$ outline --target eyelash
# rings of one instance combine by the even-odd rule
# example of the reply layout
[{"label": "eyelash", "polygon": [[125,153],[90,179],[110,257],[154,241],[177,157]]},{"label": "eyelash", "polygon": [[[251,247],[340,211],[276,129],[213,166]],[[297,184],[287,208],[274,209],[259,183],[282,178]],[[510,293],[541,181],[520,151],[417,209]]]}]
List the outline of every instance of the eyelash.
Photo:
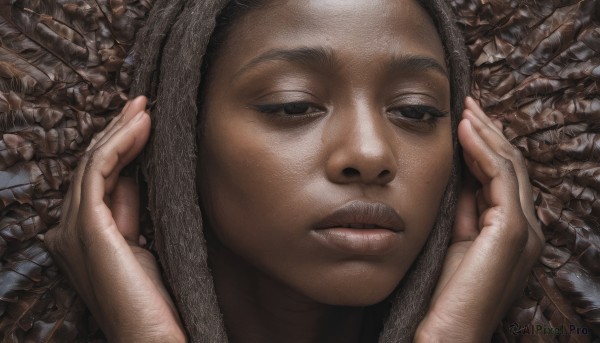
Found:
[{"label": "eyelash", "polygon": [[[407,106],[391,108],[386,111],[391,114],[391,118],[416,123],[426,123],[433,127],[436,125],[438,119],[449,115],[448,112],[442,111],[430,106]],[[295,102],[258,105],[252,106],[258,111],[262,113],[284,117],[307,117],[323,113],[326,110],[311,103],[298,101],[300,102]],[[398,112],[404,113],[400,115],[394,114]]]},{"label": "eyelash", "polygon": [[[388,113],[392,112],[392,117],[402,117],[402,120],[414,121],[415,123],[422,122],[428,123],[432,128],[436,124],[438,119],[449,115],[449,112],[441,111],[434,107],[428,106],[406,106],[393,108],[387,110]],[[400,115],[393,114],[396,112],[404,112],[404,114]],[[426,118],[427,114],[430,117]]]},{"label": "eyelash", "polygon": [[[315,105],[308,102],[300,102],[294,102],[274,104],[255,105],[254,108],[259,112],[268,114],[273,115],[277,115],[283,117],[302,117],[321,113],[325,111],[325,110]],[[299,108],[302,111],[298,111]],[[288,113],[293,111],[294,113]],[[286,111],[289,111],[287,114]]]}]

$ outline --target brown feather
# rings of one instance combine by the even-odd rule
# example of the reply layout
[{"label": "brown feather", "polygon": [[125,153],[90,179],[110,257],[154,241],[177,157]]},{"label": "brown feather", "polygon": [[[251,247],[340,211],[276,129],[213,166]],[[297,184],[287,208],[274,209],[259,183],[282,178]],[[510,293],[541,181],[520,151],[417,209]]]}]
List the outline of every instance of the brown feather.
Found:
[{"label": "brown feather", "polygon": [[137,30],[141,27],[153,1],[141,0],[84,2],[75,0],[59,1],[42,1],[32,0],[0,3],[0,307],[0,342],[61,342],[102,340],[102,336],[73,289],[56,270],[43,246],[35,237],[58,223],[64,195],[79,157],[95,133],[100,131],[125,103],[133,72],[129,53]]},{"label": "brown feather", "polygon": [[[532,272],[525,293],[508,314],[495,338],[499,341],[548,342],[589,342],[599,335],[600,269],[600,138],[600,0],[519,1],[515,0],[451,0],[463,28],[474,66],[472,92],[489,114],[503,121],[505,134],[524,154],[534,190],[537,213],[544,226],[547,242],[539,266]],[[154,1],[110,0],[87,2],[72,0],[56,2],[18,0],[0,5],[0,337],[3,342],[43,341],[86,341],[103,340],[101,335],[73,290],[53,266],[44,248],[34,237],[58,223],[63,196],[79,157],[93,135],[101,130],[123,104],[133,79],[130,50],[137,31]],[[509,328],[513,324],[552,327],[572,325],[594,329],[594,335],[566,335],[557,337],[540,334],[512,336]]]}]

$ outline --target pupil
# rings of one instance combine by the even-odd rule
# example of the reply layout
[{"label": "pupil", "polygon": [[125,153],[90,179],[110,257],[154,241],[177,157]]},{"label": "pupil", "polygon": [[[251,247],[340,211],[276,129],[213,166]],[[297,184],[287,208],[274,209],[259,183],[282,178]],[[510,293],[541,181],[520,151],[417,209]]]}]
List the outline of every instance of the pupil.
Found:
[{"label": "pupil", "polygon": [[404,109],[404,116],[413,119],[421,119],[423,118],[425,113],[423,113],[417,110],[410,108],[406,109]]},{"label": "pupil", "polygon": [[309,106],[308,104],[300,103],[290,103],[292,104],[288,104],[284,105],[284,112],[287,114],[295,115],[300,114],[302,114],[308,111]]}]

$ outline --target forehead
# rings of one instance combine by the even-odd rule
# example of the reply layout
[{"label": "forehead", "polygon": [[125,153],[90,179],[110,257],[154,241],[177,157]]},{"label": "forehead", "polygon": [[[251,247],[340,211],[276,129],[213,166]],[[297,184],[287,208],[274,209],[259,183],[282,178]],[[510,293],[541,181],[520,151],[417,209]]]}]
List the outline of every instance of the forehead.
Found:
[{"label": "forehead", "polygon": [[229,37],[225,44],[231,64],[242,64],[252,57],[270,50],[300,47],[323,47],[334,52],[337,57],[348,63],[361,59],[375,59],[392,55],[418,55],[432,58],[445,65],[443,46],[431,17],[415,0],[296,0],[280,1],[267,1],[264,5],[245,14],[231,27]]}]

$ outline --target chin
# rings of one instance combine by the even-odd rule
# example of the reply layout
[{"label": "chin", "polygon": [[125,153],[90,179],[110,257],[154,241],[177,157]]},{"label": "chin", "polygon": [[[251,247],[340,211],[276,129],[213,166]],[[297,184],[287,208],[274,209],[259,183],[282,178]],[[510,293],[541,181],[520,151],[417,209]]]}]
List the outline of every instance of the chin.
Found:
[{"label": "chin", "polygon": [[374,305],[386,299],[396,288],[402,279],[404,272],[400,273],[396,270],[394,271],[386,269],[373,268],[359,263],[356,263],[338,268],[318,278],[319,282],[312,283],[303,293],[314,300],[321,303],[330,305],[343,306],[364,307]]}]

